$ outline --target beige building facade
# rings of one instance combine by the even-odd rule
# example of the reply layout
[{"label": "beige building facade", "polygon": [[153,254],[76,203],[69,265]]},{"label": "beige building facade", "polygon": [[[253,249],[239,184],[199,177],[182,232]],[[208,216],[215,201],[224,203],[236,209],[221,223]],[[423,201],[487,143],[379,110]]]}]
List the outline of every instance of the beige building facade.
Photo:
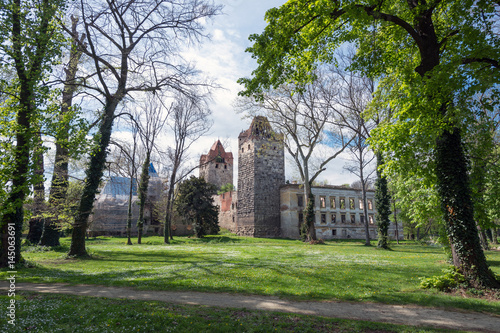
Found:
[{"label": "beige building facade", "polygon": [[[377,238],[377,229],[375,217],[376,213],[374,202],[374,190],[367,190],[367,216],[365,216],[361,190],[351,188],[344,186],[335,186],[326,185],[311,188],[315,199],[315,225],[317,238],[326,239],[365,239],[365,221],[368,221],[369,234],[372,239]],[[288,184],[281,187],[280,191],[281,213],[281,237],[295,239],[299,238],[300,225],[304,215],[307,203],[305,198],[303,186],[295,184]],[[389,230],[389,236],[394,239],[399,236],[401,240],[403,236],[402,226],[391,223]]]}]

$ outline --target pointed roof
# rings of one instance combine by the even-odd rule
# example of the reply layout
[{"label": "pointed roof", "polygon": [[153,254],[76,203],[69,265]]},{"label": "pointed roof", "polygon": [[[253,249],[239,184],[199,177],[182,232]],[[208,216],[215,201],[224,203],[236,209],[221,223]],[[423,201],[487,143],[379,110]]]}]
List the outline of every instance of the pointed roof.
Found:
[{"label": "pointed roof", "polygon": [[252,137],[253,138],[265,138],[269,139],[282,140],[282,135],[278,133],[274,132],[266,116],[256,116],[252,121],[250,127],[246,130],[240,133],[239,139],[244,139]]},{"label": "pointed roof", "polygon": [[208,154],[201,155],[200,159],[200,163],[206,163],[210,161],[216,160],[218,157],[222,159],[224,163],[227,163],[232,164],[233,162],[233,156],[231,152],[225,152],[224,148],[220,140],[217,140],[212,146],[209,151]]},{"label": "pointed roof", "polygon": [[155,169],[153,163],[150,163],[148,170],[148,173],[150,177],[155,177],[153,178],[159,177],[156,170]]}]

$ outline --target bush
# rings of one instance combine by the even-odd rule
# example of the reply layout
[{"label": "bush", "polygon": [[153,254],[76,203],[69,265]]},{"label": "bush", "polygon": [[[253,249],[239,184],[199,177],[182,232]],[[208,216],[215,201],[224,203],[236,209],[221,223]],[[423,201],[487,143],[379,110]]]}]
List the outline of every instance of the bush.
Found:
[{"label": "bush", "polygon": [[420,278],[421,282],[420,283],[420,287],[424,289],[436,288],[441,291],[447,291],[456,287],[461,283],[465,282],[464,276],[453,266],[442,270],[444,274],[443,275],[435,276],[428,278]]}]

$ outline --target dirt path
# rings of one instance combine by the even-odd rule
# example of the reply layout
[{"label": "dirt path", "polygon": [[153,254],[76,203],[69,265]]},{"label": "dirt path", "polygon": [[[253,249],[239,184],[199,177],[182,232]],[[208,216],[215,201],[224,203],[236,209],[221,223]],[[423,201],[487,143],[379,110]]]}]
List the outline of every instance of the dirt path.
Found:
[{"label": "dirt path", "polygon": [[[241,308],[256,310],[273,311],[338,318],[420,326],[443,328],[483,332],[500,332],[500,316],[461,311],[453,311],[413,306],[388,305],[369,303],[326,302],[292,301],[285,300],[274,297],[240,295],[236,294],[217,293],[158,291],[146,291],[129,288],[110,287],[91,285],[45,284],[23,283],[16,283],[16,289],[43,293],[60,294],[141,300],[151,300],[181,304],[203,305],[216,307]],[[0,284],[0,289],[8,290],[7,282],[3,280]]]}]

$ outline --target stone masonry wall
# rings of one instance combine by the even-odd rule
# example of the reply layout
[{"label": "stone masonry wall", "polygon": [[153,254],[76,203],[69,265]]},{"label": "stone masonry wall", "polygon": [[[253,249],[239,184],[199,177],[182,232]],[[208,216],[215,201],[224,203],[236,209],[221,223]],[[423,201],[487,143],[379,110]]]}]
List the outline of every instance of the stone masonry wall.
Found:
[{"label": "stone masonry wall", "polygon": [[214,161],[208,163],[200,168],[200,177],[204,178],[207,182],[215,185],[219,188],[224,185],[228,183],[233,184],[233,165],[226,163],[217,163]]},{"label": "stone masonry wall", "polygon": [[240,139],[238,157],[239,161],[238,180],[238,208],[237,233],[241,235],[259,237],[280,237],[280,186],[285,182],[284,169],[284,152],[282,143],[278,140],[248,137],[250,138]]}]

